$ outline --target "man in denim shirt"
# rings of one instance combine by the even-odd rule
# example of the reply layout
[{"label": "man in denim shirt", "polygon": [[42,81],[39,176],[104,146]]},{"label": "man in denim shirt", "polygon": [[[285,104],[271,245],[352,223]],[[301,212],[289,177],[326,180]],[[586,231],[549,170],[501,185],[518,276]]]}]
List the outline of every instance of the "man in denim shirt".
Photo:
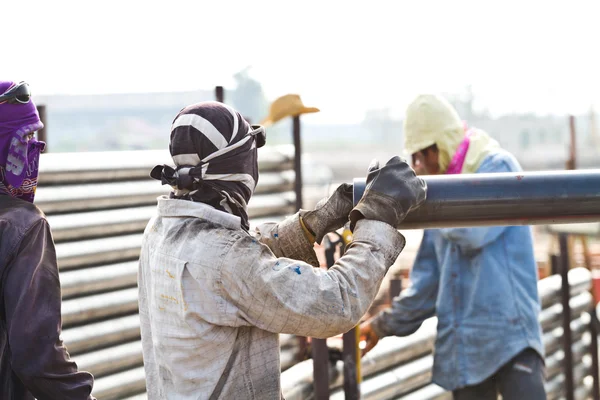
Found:
[{"label": "man in denim shirt", "polygon": [[[368,352],[383,336],[405,336],[414,333],[425,319],[437,315],[438,325],[432,381],[453,392],[454,399],[496,400],[499,392],[506,400],[528,399],[545,399],[541,328],[538,321],[540,307],[537,289],[537,275],[530,228],[523,226],[460,228],[426,230],[411,273],[412,285],[393,301],[392,306],[361,326],[362,335],[366,338]],[[414,100],[407,110],[404,129],[406,150],[412,155],[415,171],[424,174],[487,173],[520,171],[521,167],[513,156],[504,150],[483,131],[465,126],[449,103],[437,95],[421,95]]]}]

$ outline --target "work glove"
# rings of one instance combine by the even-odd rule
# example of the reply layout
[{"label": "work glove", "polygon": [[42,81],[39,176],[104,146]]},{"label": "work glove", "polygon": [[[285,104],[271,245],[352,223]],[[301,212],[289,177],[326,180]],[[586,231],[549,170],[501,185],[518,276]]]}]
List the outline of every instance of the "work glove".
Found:
[{"label": "work glove", "polygon": [[353,186],[350,184],[341,184],[329,198],[325,198],[318,202],[313,211],[300,211],[301,220],[309,231],[313,234],[317,243],[321,242],[325,234],[336,230],[342,227],[348,220],[348,216],[353,206]]},{"label": "work glove", "polygon": [[350,213],[350,229],[353,230],[357,221],[363,218],[373,220],[382,221],[394,227],[398,227],[408,213],[417,208],[425,200],[427,188],[426,183],[423,179],[417,177],[413,169],[401,157],[395,156],[389,160],[385,166],[380,167],[378,160],[373,160],[368,169],[365,191],[360,201]]}]

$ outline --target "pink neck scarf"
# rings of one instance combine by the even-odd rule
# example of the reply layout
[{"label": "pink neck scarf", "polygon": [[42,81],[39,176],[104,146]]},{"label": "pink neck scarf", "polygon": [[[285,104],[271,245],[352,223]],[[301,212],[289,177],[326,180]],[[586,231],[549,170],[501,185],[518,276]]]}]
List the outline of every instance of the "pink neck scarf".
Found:
[{"label": "pink neck scarf", "polygon": [[458,147],[446,171],[446,174],[460,174],[462,171],[470,143],[470,139],[473,134],[473,130],[467,127],[466,122],[464,125],[465,133],[465,137]]}]

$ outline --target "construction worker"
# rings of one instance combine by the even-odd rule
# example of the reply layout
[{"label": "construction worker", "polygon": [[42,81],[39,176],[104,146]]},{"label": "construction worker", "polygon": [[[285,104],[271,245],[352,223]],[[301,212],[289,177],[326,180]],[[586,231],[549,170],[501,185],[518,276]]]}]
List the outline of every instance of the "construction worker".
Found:
[{"label": "construction worker", "polygon": [[[391,335],[406,336],[416,331],[425,319],[437,315],[438,322],[433,373],[433,382],[452,392],[456,400],[496,400],[499,392],[504,400],[526,399],[531,400],[545,399],[543,363],[544,351],[538,317],[540,306],[537,289],[537,271],[530,228],[522,226],[503,227],[461,228],[426,230],[410,275],[411,286],[394,299],[391,307],[361,325],[361,334],[366,340],[365,353],[374,347],[380,338]],[[412,157],[413,166],[418,173],[429,175],[510,172],[521,171],[520,165],[513,156],[499,147],[498,143],[481,130],[466,126],[451,105],[443,98],[433,95],[420,95],[407,108],[404,124],[405,148]]]},{"label": "construction worker", "polygon": [[15,400],[77,400],[92,399],[93,376],[86,372],[78,372],[77,365],[71,361],[69,355],[60,338],[61,330],[61,293],[55,249],[49,226],[43,214],[33,203],[37,183],[39,156],[45,145],[35,139],[34,133],[43,127],[26,83],[0,81],[0,310],[0,398]]},{"label": "construction worker", "polygon": [[[138,281],[143,352],[149,399],[281,399],[279,332],[324,338],[348,331],[358,322],[373,300],[385,274],[404,246],[404,240],[394,227],[425,199],[426,187],[407,163],[396,157],[381,167],[375,161],[368,170],[366,194],[354,209],[351,197],[352,187],[344,184],[310,211],[301,211],[282,222],[260,225],[250,234],[247,207],[258,180],[257,149],[266,143],[264,127],[249,125],[236,110],[220,103],[206,102],[185,107],[175,118],[172,126],[169,149],[176,167],[157,166],[150,175],[173,188],[171,195],[158,198],[157,212],[145,230],[140,259]],[[327,233],[342,227],[350,219],[354,239],[345,254],[329,271],[319,269],[313,245]]]}]

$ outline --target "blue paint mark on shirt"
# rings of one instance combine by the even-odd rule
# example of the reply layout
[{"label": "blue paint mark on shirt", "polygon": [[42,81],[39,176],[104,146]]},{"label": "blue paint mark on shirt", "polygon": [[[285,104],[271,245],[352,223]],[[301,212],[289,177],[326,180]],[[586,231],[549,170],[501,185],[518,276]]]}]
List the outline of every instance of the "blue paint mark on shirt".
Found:
[{"label": "blue paint mark on shirt", "polygon": [[296,267],[292,269],[299,275],[301,275],[301,271],[300,266],[296,266]]}]

